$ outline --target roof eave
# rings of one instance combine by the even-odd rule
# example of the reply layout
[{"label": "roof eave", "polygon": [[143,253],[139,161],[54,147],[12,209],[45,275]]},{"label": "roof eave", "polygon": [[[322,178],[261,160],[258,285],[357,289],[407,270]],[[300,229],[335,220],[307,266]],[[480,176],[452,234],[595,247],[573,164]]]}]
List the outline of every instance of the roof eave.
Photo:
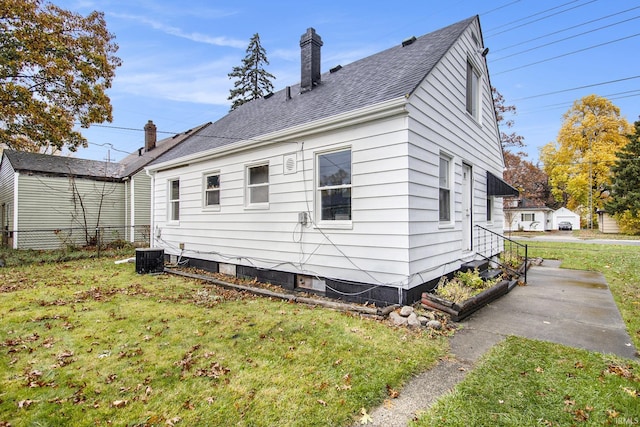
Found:
[{"label": "roof eave", "polygon": [[172,160],[148,166],[144,168],[147,172],[153,172],[185,166],[195,162],[199,162],[234,153],[280,143],[289,143],[293,140],[303,138],[315,133],[333,130],[348,126],[367,122],[400,114],[406,113],[407,98],[403,96],[338,115],[325,118],[312,122],[288,128],[236,142]]}]

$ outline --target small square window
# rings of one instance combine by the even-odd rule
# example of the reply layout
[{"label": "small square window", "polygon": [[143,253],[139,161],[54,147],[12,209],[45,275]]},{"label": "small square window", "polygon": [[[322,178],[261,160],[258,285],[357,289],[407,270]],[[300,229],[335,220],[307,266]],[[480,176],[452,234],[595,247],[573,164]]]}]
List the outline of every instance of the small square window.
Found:
[{"label": "small square window", "polygon": [[265,204],[269,202],[269,165],[267,164],[261,165],[251,166],[247,168],[247,200],[249,205],[258,204]]}]

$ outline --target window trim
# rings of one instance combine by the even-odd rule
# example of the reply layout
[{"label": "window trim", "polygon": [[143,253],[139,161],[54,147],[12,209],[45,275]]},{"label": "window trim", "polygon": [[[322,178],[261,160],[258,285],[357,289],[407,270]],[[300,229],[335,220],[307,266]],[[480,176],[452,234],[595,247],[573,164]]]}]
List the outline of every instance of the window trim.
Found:
[{"label": "window trim", "polygon": [[[315,226],[325,228],[348,229],[352,229],[353,223],[353,151],[351,146],[341,146],[341,147],[320,151],[314,153],[315,172],[314,177],[314,191],[316,214]],[[350,151],[350,184],[344,184],[336,186],[320,186],[320,159],[322,156],[334,153],[344,152]],[[334,220],[328,219],[322,220],[322,199],[321,192],[328,189],[350,189],[350,219],[340,219]]]},{"label": "window trim", "polygon": [[[167,221],[172,224],[178,224],[180,220],[180,204],[181,200],[180,189],[180,178],[171,178],[167,180]],[[174,199],[173,189],[173,185],[174,181],[178,183],[178,198]],[[174,204],[178,205],[177,206],[177,212],[174,209]],[[174,217],[174,213],[177,213],[177,216],[178,217]]]},{"label": "window trim", "polygon": [[[451,227],[454,223],[453,207],[454,201],[452,198],[452,181],[454,166],[453,157],[450,156],[444,153],[440,153],[438,157],[438,204],[439,222],[440,226]],[[448,195],[448,218],[443,219],[440,209],[441,207],[441,190],[446,190]],[[448,169],[445,178],[447,179],[446,188],[441,186],[441,171],[442,165],[441,163],[443,160],[447,162]]]},{"label": "window trim", "polygon": [[[465,110],[472,118],[478,122],[480,122],[481,114],[481,100],[482,74],[479,68],[471,58],[467,58],[466,63],[466,79],[465,102]],[[475,81],[475,88],[473,84]]]},{"label": "window trim", "polygon": [[[219,211],[221,206],[221,198],[220,200],[221,192],[221,176],[220,171],[212,171],[210,172],[203,173],[202,184],[202,206],[203,210],[212,211]],[[218,185],[217,189],[208,189],[207,184],[207,179],[212,176],[218,176]],[[208,197],[208,193],[218,191],[218,203],[214,205],[207,204]]]},{"label": "window trim", "polygon": [[[245,170],[244,174],[245,178],[244,190],[245,196],[245,209],[269,209],[270,191],[270,166],[268,161],[264,161],[262,162],[258,162],[245,165]],[[250,170],[255,168],[267,166],[267,183],[250,184]],[[251,202],[251,188],[266,187],[267,189],[267,202]]]}]

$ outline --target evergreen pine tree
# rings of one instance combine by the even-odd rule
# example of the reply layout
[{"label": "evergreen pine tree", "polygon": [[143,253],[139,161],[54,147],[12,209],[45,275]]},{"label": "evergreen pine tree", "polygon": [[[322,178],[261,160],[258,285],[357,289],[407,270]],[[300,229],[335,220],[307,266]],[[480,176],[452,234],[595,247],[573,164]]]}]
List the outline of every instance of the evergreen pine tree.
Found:
[{"label": "evergreen pine tree", "polygon": [[242,65],[234,67],[231,73],[228,74],[230,79],[235,78],[234,87],[230,92],[228,99],[233,101],[231,110],[234,110],[243,104],[247,102],[258,98],[273,91],[273,85],[271,80],[276,78],[264,69],[264,65],[269,65],[265,50],[261,44],[259,34],[257,33],[252,37],[246,50],[246,56],[242,61]]},{"label": "evergreen pine tree", "polygon": [[634,123],[635,132],[627,136],[629,143],[625,146],[617,154],[618,159],[611,169],[613,176],[611,197],[605,206],[608,213],[613,214],[618,219],[627,217],[636,219],[640,217],[640,120]]}]

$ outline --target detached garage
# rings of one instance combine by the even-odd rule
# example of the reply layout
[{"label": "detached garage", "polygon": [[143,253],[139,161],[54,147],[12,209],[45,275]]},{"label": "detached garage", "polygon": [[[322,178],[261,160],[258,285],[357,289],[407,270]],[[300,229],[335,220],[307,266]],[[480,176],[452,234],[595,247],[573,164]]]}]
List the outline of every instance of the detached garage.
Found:
[{"label": "detached garage", "polygon": [[559,223],[564,221],[572,223],[572,230],[580,230],[580,216],[572,211],[564,207],[557,209],[553,214],[553,222],[552,229],[558,230]]}]

